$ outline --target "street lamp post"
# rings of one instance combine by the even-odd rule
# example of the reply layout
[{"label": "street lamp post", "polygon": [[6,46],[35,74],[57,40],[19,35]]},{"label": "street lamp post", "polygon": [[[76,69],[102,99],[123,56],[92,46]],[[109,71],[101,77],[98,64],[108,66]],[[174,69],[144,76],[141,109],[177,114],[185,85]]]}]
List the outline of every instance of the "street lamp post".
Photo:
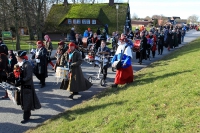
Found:
[{"label": "street lamp post", "polygon": [[117,3],[116,7],[117,11],[117,32],[118,30],[118,13],[119,5]]}]

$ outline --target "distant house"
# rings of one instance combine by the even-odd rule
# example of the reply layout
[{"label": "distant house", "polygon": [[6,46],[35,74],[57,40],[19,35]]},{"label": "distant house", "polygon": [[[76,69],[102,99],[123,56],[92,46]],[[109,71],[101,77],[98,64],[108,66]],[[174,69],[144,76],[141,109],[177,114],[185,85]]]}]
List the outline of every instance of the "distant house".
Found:
[{"label": "distant house", "polygon": [[148,27],[146,26],[151,25],[154,23],[152,21],[144,20],[132,20],[131,23],[132,27],[142,27],[140,26]]},{"label": "distant house", "polygon": [[[119,3],[115,3],[114,4],[114,0],[109,1],[113,1],[113,5],[112,3],[86,4],[65,4],[67,5],[59,4],[54,4],[51,8],[46,20],[45,27],[45,32],[48,33],[69,33],[71,28],[74,27],[76,33],[80,33],[82,34],[85,30],[89,28],[94,31],[95,33],[98,27],[102,30],[107,23],[108,27],[109,34],[113,33],[112,32],[117,30],[117,24],[118,26],[118,30],[119,32],[123,32],[125,27],[126,28],[131,28],[130,8],[128,3]],[[117,12],[116,5],[120,5]]]},{"label": "distant house", "polygon": [[180,17],[176,17],[172,16],[174,17],[165,17],[161,19],[158,20],[158,24],[161,26],[162,25],[167,25],[165,24],[169,25],[172,24],[170,25],[175,25],[182,26],[182,24],[186,24],[187,22],[187,20],[185,19],[181,19]]}]

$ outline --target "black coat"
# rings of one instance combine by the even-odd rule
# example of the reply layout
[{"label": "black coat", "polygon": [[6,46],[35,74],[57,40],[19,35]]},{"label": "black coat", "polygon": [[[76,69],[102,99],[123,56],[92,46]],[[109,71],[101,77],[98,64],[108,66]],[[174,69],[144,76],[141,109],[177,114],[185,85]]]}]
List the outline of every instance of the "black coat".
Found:
[{"label": "black coat", "polygon": [[79,37],[77,41],[76,38],[74,42],[77,46],[83,45],[83,43],[81,39]]},{"label": "black coat", "polygon": [[6,72],[8,72],[8,59],[6,55],[4,55],[6,54],[1,51],[2,49],[1,45],[0,47],[0,82],[5,81],[7,77]]},{"label": "black coat", "polygon": [[159,35],[158,38],[158,45],[160,46],[164,46],[164,35]]},{"label": "black coat", "polygon": [[25,61],[22,66],[23,74],[22,72],[23,82],[21,86],[21,96],[20,94],[21,104],[22,110],[27,111],[38,109],[42,108],[41,107],[41,105],[37,96],[35,92],[33,81],[32,71],[32,67],[29,61]]},{"label": "black coat", "polygon": [[74,30],[71,30],[70,35],[70,40],[73,40],[74,42],[75,38],[75,34]]},{"label": "black coat", "polygon": [[141,54],[140,52],[143,52],[142,53],[142,59],[146,59],[146,55],[147,43],[147,39],[144,35],[142,38],[140,37],[137,38],[142,40],[141,41],[140,46],[142,50],[139,52],[136,52],[136,59],[139,59]]},{"label": "black coat", "polygon": [[8,49],[6,45],[2,42],[1,41],[0,46],[2,46],[5,54],[8,55]]},{"label": "black coat", "polygon": [[101,35],[101,32],[99,28],[97,31],[97,35]]},{"label": "black coat", "polygon": [[181,44],[181,31],[179,31],[178,38],[178,44]]},{"label": "black coat", "polygon": [[173,46],[173,38],[172,40],[173,33],[168,33],[167,36],[167,42],[168,46],[170,46],[171,49]]},{"label": "black coat", "polygon": [[46,48],[42,47],[40,51],[39,50],[39,55],[38,56],[36,55],[35,59],[39,59],[40,61],[38,64],[36,61],[36,67],[35,65],[36,69],[35,67],[35,73],[40,74],[45,74],[46,78],[47,76],[47,60],[46,56],[47,52]]}]

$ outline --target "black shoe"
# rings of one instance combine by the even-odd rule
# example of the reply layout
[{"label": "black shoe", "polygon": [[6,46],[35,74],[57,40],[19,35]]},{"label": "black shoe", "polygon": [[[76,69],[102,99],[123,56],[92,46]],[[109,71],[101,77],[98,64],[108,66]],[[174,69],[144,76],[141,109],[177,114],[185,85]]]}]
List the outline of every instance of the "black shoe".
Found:
[{"label": "black shoe", "polygon": [[111,87],[113,88],[117,88],[118,84],[112,84]]},{"label": "black shoe", "polygon": [[76,92],[71,92],[71,95],[78,95],[80,93]]},{"label": "black shoe", "polygon": [[73,96],[75,95],[71,94],[68,98],[73,99]]},{"label": "black shoe", "polygon": [[24,124],[28,122],[29,120],[30,119],[25,119],[20,122],[23,124]]},{"label": "black shoe", "polygon": [[45,86],[45,84],[42,84],[40,88],[44,88]]}]

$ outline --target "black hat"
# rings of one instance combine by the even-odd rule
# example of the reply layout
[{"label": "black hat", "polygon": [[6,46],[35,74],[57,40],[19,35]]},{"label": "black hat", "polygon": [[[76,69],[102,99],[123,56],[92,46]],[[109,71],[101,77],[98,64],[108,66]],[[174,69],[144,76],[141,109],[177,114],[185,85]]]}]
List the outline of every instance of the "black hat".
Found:
[{"label": "black hat", "polygon": [[28,53],[25,51],[18,51],[17,54],[18,57],[22,57],[26,55]]}]

